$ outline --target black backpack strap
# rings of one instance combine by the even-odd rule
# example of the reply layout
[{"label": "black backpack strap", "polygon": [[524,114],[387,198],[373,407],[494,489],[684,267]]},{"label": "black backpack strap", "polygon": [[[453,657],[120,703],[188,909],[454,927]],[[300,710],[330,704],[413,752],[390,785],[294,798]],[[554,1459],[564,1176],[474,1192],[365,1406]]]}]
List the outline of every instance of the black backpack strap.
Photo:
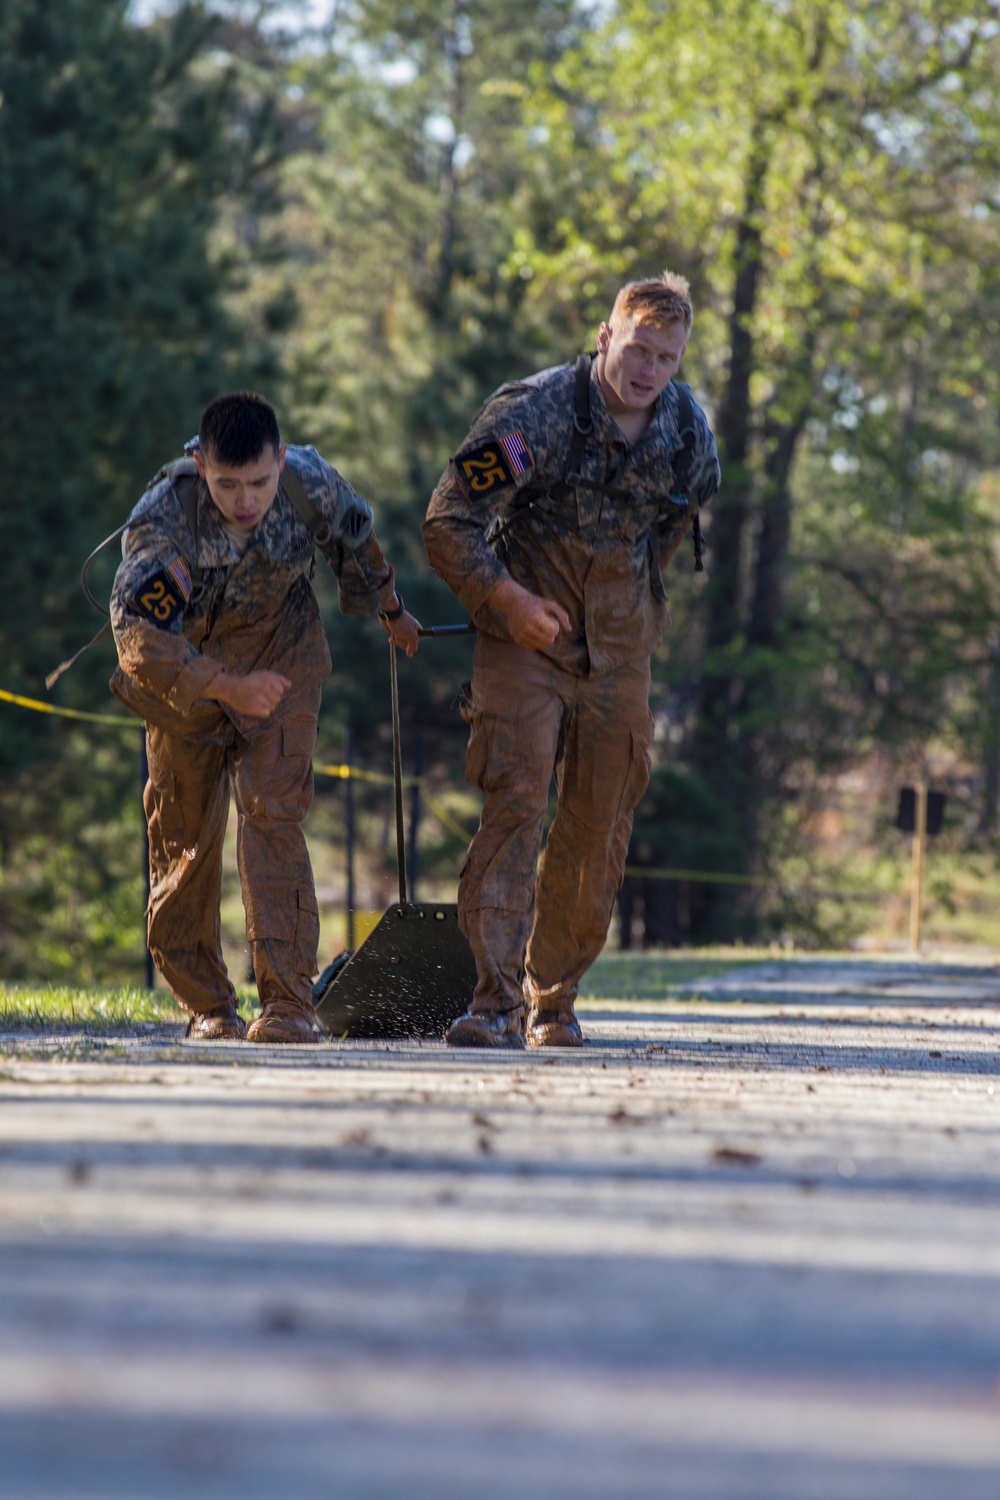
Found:
[{"label": "black backpack strap", "polygon": [[[321,548],[328,544],[332,536],[332,528],[320,508],[315,504],[290,466],[286,463],[281,475],[280,486],[306,526],[315,545]],[[195,556],[197,557],[199,533],[198,518],[199,475],[193,460],[186,458],[167,464],[159,477],[170,477],[181,503],[188,525],[195,542]],[[196,566],[191,569],[193,584],[196,576],[200,584],[201,569]]]},{"label": "black backpack strap", "polygon": [[694,571],[699,572],[704,571],[704,539],[700,524],[700,514],[696,511],[693,516],[692,533],[694,556]]},{"label": "black backpack strap", "polygon": [[194,542],[192,565],[190,571],[192,590],[186,605],[197,604],[202,598],[205,588],[202,569],[198,563],[199,541],[198,508],[200,475],[193,459],[186,457],[167,464],[158,477],[168,477],[181,504],[189,530]]},{"label": "black backpack strap", "polygon": [[[677,423],[683,446],[672,458],[674,473],[674,488],[686,494],[693,464],[696,439],[695,409],[689,386],[683,382],[673,382],[677,398]],[[700,524],[700,514],[694,511],[692,521],[692,534],[694,554],[694,571],[704,572],[704,540]]]},{"label": "black backpack strap", "polygon": [[[580,472],[588,436],[594,431],[591,407],[591,371],[596,352],[578,354],[574,367],[574,388],[571,439],[563,482],[570,489],[588,482],[583,480]],[[495,516],[486,533],[487,542],[497,548],[510,528],[532,511],[543,511],[551,503],[552,493],[548,490],[533,491],[529,488],[504,521]]]},{"label": "black backpack strap", "polygon": [[314,544],[322,550],[330,541],[333,534],[330,522],[308,494],[298,477],[286,461],[281,477],[280,484],[286,495],[305,525]]},{"label": "black backpack strap", "polygon": [[[181,503],[189,529],[194,539],[194,564],[191,569],[192,591],[189,603],[197,603],[205,592],[202,570],[197,563],[199,544],[198,508],[200,476],[192,458],[188,457],[169,463],[156,478],[169,477]],[[286,462],[279,485],[306,526],[314,545],[323,548],[330,542],[332,535],[331,525],[321,510],[310,497],[296,474]]]},{"label": "black backpack strap", "polygon": [[686,384],[674,380],[673,384],[677,399],[677,424],[683,447],[672,458],[675,480],[675,488],[686,492],[693,462],[696,437],[694,401]]},{"label": "black backpack strap", "polygon": [[591,371],[595,354],[583,353],[576,358],[574,376],[574,404],[571,441],[564,478],[564,482],[571,487],[579,486],[581,479],[581,468],[586,446],[586,440],[593,430],[590,394]]}]

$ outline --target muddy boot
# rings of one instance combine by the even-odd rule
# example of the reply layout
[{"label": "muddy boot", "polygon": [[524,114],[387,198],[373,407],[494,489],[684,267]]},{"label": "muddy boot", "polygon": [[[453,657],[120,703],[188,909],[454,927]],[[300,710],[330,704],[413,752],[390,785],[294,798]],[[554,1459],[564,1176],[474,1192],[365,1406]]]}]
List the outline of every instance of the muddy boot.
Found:
[{"label": "muddy boot", "polygon": [[582,1031],[571,1006],[564,1005],[560,1008],[542,1009],[529,1005],[526,1021],[526,1038],[528,1047],[581,1047],[583,1043]]},{"label": "muddy boot", "polygon": [[525,1046],[524,1033],[524,1010],[519,1006],[511,1010],[491,1013],[469,1011],[458,1017],[449,1027],[445,1034],[445,1041],[450,1047],[513,1048],[520,1049]]},{"label": "muddy boot", "polygon": [[247,1040],[247,1029],[234,1004],[227,1003],[207,1012],[193,1014],[189,1020],[186,1035],[189,1039],[202,1041],[229,1040]]},{"label": "muddy boot", "polygon": [[252,1023],[246,1037],[250,1042],[270,1044],[319,1043],[319,1023],[311,1006],[304,1003],[300,1004],[288,999],[278,999],[263,1002],[260,1016]]}]

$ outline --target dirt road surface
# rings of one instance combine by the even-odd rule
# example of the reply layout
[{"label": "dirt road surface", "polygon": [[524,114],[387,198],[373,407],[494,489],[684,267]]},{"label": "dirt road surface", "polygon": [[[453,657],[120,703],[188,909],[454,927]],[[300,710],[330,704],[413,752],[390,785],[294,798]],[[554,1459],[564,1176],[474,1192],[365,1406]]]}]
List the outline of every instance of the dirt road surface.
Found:
[{"label": "dirt road surface", "polygon": [[447,1052],[442,1045],[329,1044],[313,1049],[180,1044],[170,1032],[141,1038],[6,1037],[0,1069],[0,1496],[28,1500],[173,1500],[180,1496],[281,1500],[633,1500],[998,1500],[1000,1489],[1000,970],[957,962],[771,962],[699,984],[696,1000],[591,1002],[580,1008],[589,1043],[580,1055]]}]

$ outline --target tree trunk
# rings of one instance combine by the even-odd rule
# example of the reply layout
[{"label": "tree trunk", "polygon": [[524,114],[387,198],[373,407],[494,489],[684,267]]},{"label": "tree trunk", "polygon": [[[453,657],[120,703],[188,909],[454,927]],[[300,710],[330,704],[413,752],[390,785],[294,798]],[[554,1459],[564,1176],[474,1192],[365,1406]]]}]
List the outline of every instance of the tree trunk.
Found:
[{"label": "tree trunk", "polygon": [[456,157],[464,111],[464,82],[461,22],[465,8],[461,0],[454,7],[449,31],[445,38],[445,53],[448,75],[446,106],[455,134],[445,151],[440,182],[441,222],[432,310],[439,319],[446,308],[455,272],[455,252],[459,187]]},{"label": "tree trunk", "polygon": [[804,429],[810,405],[806,396],[790,421],[772,428],[767,448],[764,491],[761,502],[755,566],[747,632],[747,648],[772,648],[776,644],[785,609],[786,565],[790,539],[791,511],[790,475],[796,447]]},{"label": "tree trunk", "polygon": [[733,307],[730,318],[730,363],[726,385],[718,413],[717,428],[723,468],[723,486],[713,505],[711,547],[712,569],[707,594],[708,619],[706,644],[710,652],[728,646],[741,629],[741,557],[753,483],[749,465],[751,430],[750,380],[755,366],[752,326],[762,269],[762,227],[765,185],[769,160],[767,143],[759,136],[754,141],[748,163],[745,204],[737,232]]},{"label": "tree trunk", "polygon": [[990,836],[995,833],[1000,802],[1000,631],[993,629],[989,641],[989,662],[984,706],[985,720],[982,747],[983,769],[983,790],[979,821],[979,833]]},{"label": "tree trunk", "polygon": [[750,379],[754,369],[753,320],[762,270],[762,228],[769,150],[763,126],[755,134],[748,160],[744,207],[737,230],[733,305],[730,320],[730,361],[726,385],[718,412],[717,427],[723,478],[722,487],[712,506],[709,575],[705,592],[706,656],[697,708],[694,755],[706,774],[721,792],[732,792],[735,768],[730,728],[742,685],[729,655],[743,628],[743,554],[752,498],[753,480],[749,461],[751,437]]}]

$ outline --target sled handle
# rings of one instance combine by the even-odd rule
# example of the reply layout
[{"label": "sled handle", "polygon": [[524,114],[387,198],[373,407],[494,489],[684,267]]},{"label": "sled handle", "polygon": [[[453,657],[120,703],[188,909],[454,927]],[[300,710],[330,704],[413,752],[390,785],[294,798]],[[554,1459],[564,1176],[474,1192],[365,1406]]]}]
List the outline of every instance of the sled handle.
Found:
[{"label": "sled handle", "polygon": [[399,894],[399,906],[402,911],[407,906],[401,765],[400,721],[399,713],[396,647],[389,639],[393,743],[393,765]]}]

